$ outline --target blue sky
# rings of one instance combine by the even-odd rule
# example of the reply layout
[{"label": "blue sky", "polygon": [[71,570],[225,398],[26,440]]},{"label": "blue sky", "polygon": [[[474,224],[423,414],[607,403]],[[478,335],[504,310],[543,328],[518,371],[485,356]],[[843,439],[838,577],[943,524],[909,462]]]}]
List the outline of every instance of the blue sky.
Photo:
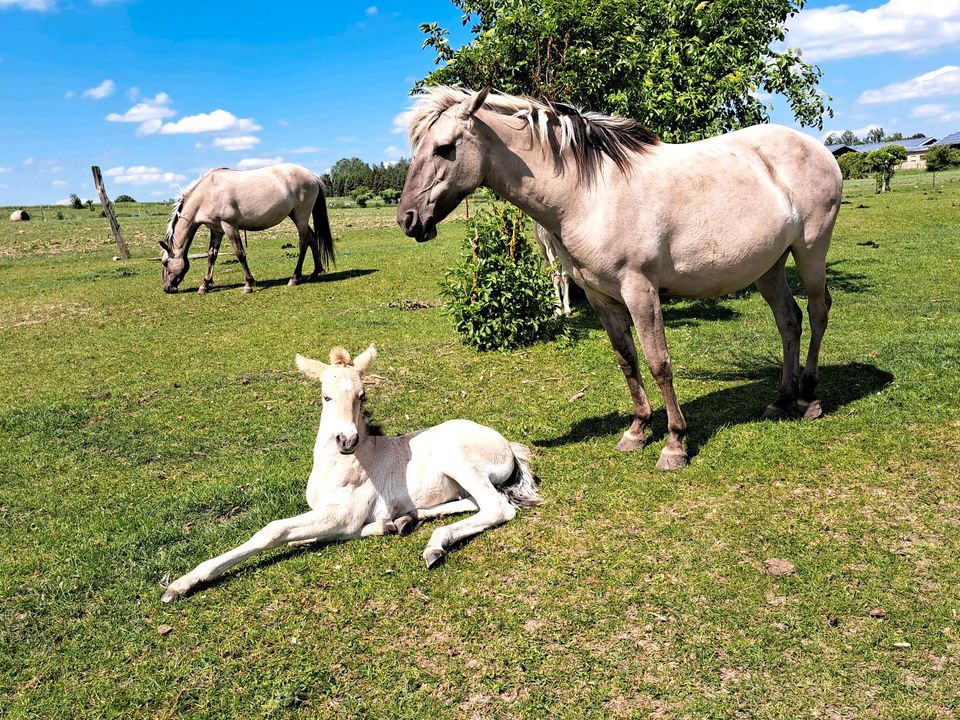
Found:
[{"label": "blue sky", "polygon": [[[389,161],[410,153],[397,119],[409,104],[410,84],[433,68],[431,51],[421,50],[420,22],[435,21],[452,29],[454,45],[466,39],[456,8],[446,0],[415,2],[357,2],[277,4],[235,2],[161,3],[138,0],[0,0],[0,205],[54,203],[75,192],[85,198],[93,196],[88,166],[98,164],[104,169],[111,194],[128,193],[141,200],[169,198],[178,187],[212,166],[252,167],[283,159],[323,172],[338,158],[356,155],[370,162]],[[823,0],[811,0],[792,24],[788,44],[804,48],[804,58],[823,68],[822,89],[834,97],[835,119],[826,121],[825,129],[864,131],[875,123],[888,130],[941,136],[960,127],[960,0],[851,0],[843,6]],[[773,97],[774,120],[793,124]]]}]

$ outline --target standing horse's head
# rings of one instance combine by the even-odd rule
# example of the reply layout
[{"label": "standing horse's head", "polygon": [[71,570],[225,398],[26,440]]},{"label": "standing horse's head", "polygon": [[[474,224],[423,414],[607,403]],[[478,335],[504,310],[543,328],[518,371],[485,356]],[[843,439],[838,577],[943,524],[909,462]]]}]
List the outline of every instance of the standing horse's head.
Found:
[{"label": "standing horse's head", "polygon": [[490,89],[483,89],[444,109],[433,119],[434,114],[418,115],[413,122],[429,126],[417,128],[412,134],[415,145],[414,157],[409,168],[398,208],[397,220],[406,235],[422,242],[436,237],[436,225],[458,206],[461,201],[482,184],[484,177],[484,156],[475,127],[474,115],[482,107]]},{"label": "standing horse's head", "polygon": [[189,268],[189,260],[186,256],[182,257],[174,257],[171,247],[168,242],[164,240],[159,243],[163,251],[161,255],[161,262],[163,274],[162,279],[162,287],[165,293],[177,293],[179,285],[185,276]]},{"label": "standing horse's head", "polygon": [[330,365],[298,355],[295,359],[298,369],[307,376],[321,381],[323,404],[320,423],[320,432],[335,442],[340,454],[353,454],[362,440],[360,428],[365,427],[362,407],[365,396],[362,378],[377,357],[377,348],[372,344],[352,361],[349,354],[343,347],[334,347],[330,353]]}]

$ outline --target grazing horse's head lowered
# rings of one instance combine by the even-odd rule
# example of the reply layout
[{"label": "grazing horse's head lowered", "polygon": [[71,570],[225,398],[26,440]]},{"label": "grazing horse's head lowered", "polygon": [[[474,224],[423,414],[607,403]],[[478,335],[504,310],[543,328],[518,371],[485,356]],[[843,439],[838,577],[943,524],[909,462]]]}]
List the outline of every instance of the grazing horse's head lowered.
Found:
[{"label": "grazing horse's head lowered", "polygon": [[162,287],[163,291],[169,294],[178,292],[178,288],[189,269],[189,260],[187,256],[179,257],[174,257],[168,240],[160,241],[160,245],[163,251],[161,255],[161,262],[163,274],[162,281]]},{"label": "grazing horse's head lowered", "polygon": [[333,348],[330,353],[330,365],[298,355],[296,361],[298,369],[307,376],[321,381],[323,404],[320,422],[320,435],[335,440],[337,448],[341,454],[353,454],[363,438],[364,417],[362,404],[365,399],[362,378],[377,357],[377,348],[372,344],[351,362],[349,353],[342,347]]}]

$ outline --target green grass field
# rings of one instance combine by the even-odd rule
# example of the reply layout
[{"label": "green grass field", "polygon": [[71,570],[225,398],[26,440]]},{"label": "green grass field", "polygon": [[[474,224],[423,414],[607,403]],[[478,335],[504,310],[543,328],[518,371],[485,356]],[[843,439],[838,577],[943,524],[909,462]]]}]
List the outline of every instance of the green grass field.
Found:
[{"label": "green grass field", "polygon": [[[669,475],[654,470],[666,426],[662,409],[654,417],[654,440],[640,453],[620,455],[613,446],[628,422],[629,397],[604,333],[586,306],[573,317],[574,339],[510,353],[479,354],[461,346],[439,304],[439,278],[455,261],[464,229],[459,219],[441,226],[439,239],[420,246],[398,232],[391,208],[332,210],[340,262],[320,283],[284,288],[295,261],[293,224],[250,236],[249,260],[260,289],[244,297],[239,266],[224,252],[209,296],[193,294],[204,271],[195,263],[177,296],[162,294],[156,244],[166,220],[164,206],[121,207],[121,220],[135,259],[119,263],[105,221],[88,211],[65,211],[65,219],[0,224],[0,716],[12,718],[728,718],[953,718],[960,712],[960,174],[898,174],[892,194],[873,195],[871,181],[849,182],[829,262],[834,308],[824,345],[821,392],[827,415],[816,423],[757,421],[778,384],[780,341],[769,309],[753,290],[713,302],[672,302],[665,309],[677,387],[690,429],[691,466]],[[319,412],[319,389],[292,369],[295,352],[322,358],[335,343],[356,351],[373,340],[382,351],[369,404],[386,431],[399,434],[457,416],[475,419],[535,448],[545,504],[453,551],[443,566],[428,573],[420,556],[434,524],[421,525],[413,534],[264,554],[182,601],[163,607],[159,583],[240,542],[271,519],[300,512]],[[763,566],[771,557],[790,560],[797,572],[776,578]]]}]

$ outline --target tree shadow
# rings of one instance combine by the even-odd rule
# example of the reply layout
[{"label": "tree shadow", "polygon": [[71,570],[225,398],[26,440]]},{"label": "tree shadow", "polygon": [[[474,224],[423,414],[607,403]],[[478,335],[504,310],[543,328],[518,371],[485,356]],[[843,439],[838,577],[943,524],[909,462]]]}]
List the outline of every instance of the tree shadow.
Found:
[{"label": "tree shadow", "polygon": [[[744,384],[715,391],[683,404],[683,410],[688,422],[687,447],[689,456],[694,457],[701,447],[723,427],[759,421],[767,404],[774,399],[781,372],[779,364],[758,364],[744,375],[702,374],[696,377],[733,380],[746,379],[751,381]],[[854,362],[840,365],[827,365],[820,368],[822,380],[818,389],[824,411],[827,414],[883,389],[892,383],[894,376],[889,372],[871,364]],[[563,435],[533,441],[537,447],[557,447],[580,442],[588,438],[622,433],[632,421],[632,416],[618,412],[611,413],[578,421]],[[650,443],[661,439],[666,435],[666,415],[661,407],[655,412],[651,421]]]},{"label": "tree shadow", "polygon": [[[302,282],[301,285],[307,285],[337,281],[361,277],[375,273],[378,269],[355,269],[322,274],[316,279]],[[281,286],[286,286],[289,281],[289,276],[265,280],[256,280],[254,289],[263,289]],[[238,289],[244,286],[243,282],[230,283],[232,284],[219,285],[215,284],[210,287],[209,292],[215,292]]]}]

